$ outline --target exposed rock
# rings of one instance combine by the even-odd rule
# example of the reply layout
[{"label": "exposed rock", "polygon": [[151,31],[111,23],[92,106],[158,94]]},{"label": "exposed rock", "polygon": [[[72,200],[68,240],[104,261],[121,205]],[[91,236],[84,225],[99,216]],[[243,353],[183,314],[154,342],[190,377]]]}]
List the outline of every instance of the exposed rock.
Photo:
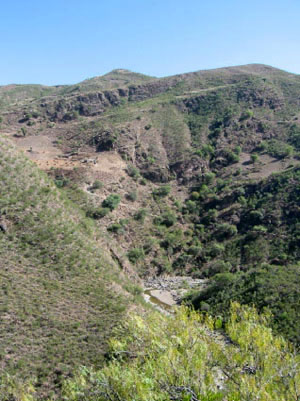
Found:
[{"label": "exposed rock", "polygon": [[6,233],[8,229],[6,222],[4,220],[0,220],[0,230],[4,233]]}]

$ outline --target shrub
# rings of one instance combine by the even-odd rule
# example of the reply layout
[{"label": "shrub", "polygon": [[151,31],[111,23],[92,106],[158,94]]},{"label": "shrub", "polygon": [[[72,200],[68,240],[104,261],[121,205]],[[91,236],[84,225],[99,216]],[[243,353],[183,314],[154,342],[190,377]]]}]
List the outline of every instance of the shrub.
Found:
[{"label": "shrub", "polygon": [[254,232],[263,234],[267,232],[268,231],[266,227],[262,225],[254,225],[252,229]]},{"label": "shrub", "polygon": [[132,248],[127,254],[127,256],[131,263],[132,263],[136,264],[139,260],[144,258],[145,256],[144,250],[141,248]]},{"label": "shrub", "polygon": [[122,224],[118,223],[114,223],[109,226],[108,226],[107,230],[110,232],[119,234],[123,232],[124,232],[124,226]]},{"label": "shrub", "polygon": [[143,186],[147,185],[147,182],[145,178],[143,178],[139,181],[140,185],[145,185]]},{"label": "shrub", "polygon": [[280,141],[274,139],[267,141],[267,150],[266,148],[267,153],[276,158],[277,158],[281,159],[292,155],[293,151],[293,147],[281,141]]},{"label": "shrub", "polygon": [[234,153],[238,155],[240,155],[241,151],[242,150],[240,146],[236,146],[234,149]]},{"label": "shrub", "polygon": [[256,150],[257,148],[257,151],[262,152],[266,151],[267,149],[267,143],[263,141],[257,146]]},{"label": "shrub", "polygon": [[154,223],[158,225],[165,225],[166,227],[170,227],[175,224],[175,223],[177,219],[175,214],[170,211],[166,211],[168,212],[165,212],[160,216],[154,219]]},{"label": "shrub", "polygon": [[213,182],[215,178],[215,174],[213,172],[209,172],[205,174],[204,177],[204,183],[208,185],[209,185]]},{"label": "shrub", "polygon": [[178,250],[182,249],[183,245],[184,245],[182,241],[183,235],[182,231],[181,229],[177,229],[171,232],[167,232],[163,240],[160,244],[162,248],[166,249],[169,253],[173,253],[174,250]]},{"label": "shrub", "polygon": [[203,223],[208,224],[213,223],[211,222],[216,222],[218,215],[218,211],[215,209],[210,209],[207,214],[203,219]]},{"label": "shrub", "polygon": [[230,263],[228,262],[218,260],[218,261],[212,263],[207,271],[207,272],[208,278],[217,274],[229,272],[230,271],[232,267]]},{"label": "shrub", "polygon": [[170,185],[163,185],[157,188],[152,192],[154,199],[162,198],[168,196],[171,190],[171,189]]},{"label": "shrub", "polygon": [[193,245],[188,248],[186,252],[187,252],[187,254],[194,256],[199,256],[202,250],[202,247],[198,245]]},{"label": "shrub", "polygon": [[[123,338],[115,337],[111,340],[110,363],[99,371],[83,367],[75,377],[67,380],[63,386],[63,399],[75,401],[84,401],[108,400],[112,401],[153,400],[189,400],[216,401],[227,400],[234,401],[256,400],[265,401],[270,400],[285,401],[298,400],[300,382],[298,369],[299,357],[282,337],[276,337],[269,327],[270,319],[269,314],[259,315],[254,308],[233,303],[228,306],[228,320],[224,329],[227,337],[233,341],[225,343],[214,330],[222,328],[222,317],[212,318],[205,313],[212,307],[203,299],[200,304],[204,314],[200,314],[187,308],[180,307],[170,316],[155,312],[139,315],[131,312],[122,327]],[[222,376],[215,374],[222,371]]]},{"label": "shrub", "polygon": [[193,200],[198,200],[200,195],[199,194],[198,192],[194,191],[193,191],[190,196],[190,199]]},{"label": "shrub", "polygon": [[238,231],[236,226],[228,223],[224,223],[217,226],[217,237],[219,240],[223,240],[231,237],[237,234]]},{"label": "shrub", "polygon": [[153,249],[157,242],[155,238],[149,237],[149,239],[148,237],[143,245],[143,249],[146,255],[150,253]]},{"label": "shrub", "polygon": [[116,194],[111,194],[102,202],[102,206],[105,208],[109,208],[111,211],[117,208],[119,204],[121,199],[120,195]]},{"label": "shrub", "polygon": [[136,179],[140,176],[140,172],[139,171],[134,165],[130,164],[128,165],[127,166],[126,171],[128,175],[134,179]]},{"label": "shrub", "polygon": [[259,159],[259,158],[257,154],[256,153],[252,153],[254,154],[251,154],[250,159],[251,157],[251,161],[254,165]]},{"label": "shrub", "polygon": [[101,207],[99,208],[89,210],[86,212],[87,216],[95,219],[99,219],[104,217],[111,211],[110,208]]},{"label": "shrub", "polygon": [[131,201],[133,202],[137,200],[137,193],[136,191],[133,191],[129,192],[127,195],[126,193],[126,198]]},{"label": "shrub", "polygon": [[99,180],[95,180],[93,184],[90,189],[93,191],[93,190],[97,190],[102,188],[104,184],[100,181]]},{"label": "shrub", "polygon": [[290,129],[289,136],[289,142],[298,150],[300,150],[300,126],[295,124],[293,124]]},{"label": "shrub", "polygon": [[240,121],[242,121],[252,118],[254,114],[253,111],[248,109],[249,110],[244,111],[241,115],[240,117]]},{"label": "shrub", "polygon": [[231,164],[232,163],[238,163],[240,159],[239,160],[239,155],[231,151],[227,151],[226,156],[227,161]]},{"label": "shrub", "polygon": [[198,208],[197,204],[196,202],[191,200],[187,200],[185,203],[185,208],[188,213],[193,214],[197,212]]},{"label": "shrub", "polygon": [[141,209],[135,213],[134,218],[136,220],[142,222],[144,222],[144,220],[147,214],[147,210],[145,209]]},{"label": "shrub", "polygon": [[209,256],[214,257],[218,256],[222,253],[224,252],[225,248],[223,245],[216,243],[215,243],[211,245],[211,246],[208,250],[208,252]]},{"label": "shrub", "polygon": [[69,184],[70,180],[64,177],[57,177],[54,181],[55,185],[59,188],[61,188],[65,187]]}]

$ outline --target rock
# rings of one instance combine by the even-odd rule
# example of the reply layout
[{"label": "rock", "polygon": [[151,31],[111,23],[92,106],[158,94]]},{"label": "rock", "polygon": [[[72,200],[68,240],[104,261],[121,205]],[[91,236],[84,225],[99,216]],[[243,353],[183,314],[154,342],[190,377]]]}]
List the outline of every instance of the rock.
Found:
[{"label": "rock", "polygon": [[0,223],[0,230],[4,233],[6,233],[8,229],[6,222],[3,220],[1,220]]}]

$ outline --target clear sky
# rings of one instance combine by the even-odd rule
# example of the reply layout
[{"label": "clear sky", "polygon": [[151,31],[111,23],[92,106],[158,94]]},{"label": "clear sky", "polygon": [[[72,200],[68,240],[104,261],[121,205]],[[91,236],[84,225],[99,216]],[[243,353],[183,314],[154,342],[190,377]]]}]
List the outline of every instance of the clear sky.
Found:
[{"label": "clear sky", "polygon": [[124,68],[154,76],[165,76],[190,71],[251,63],[262,63],[300,74],[300,0],[140,0],[7,0],[1,2],[0,13],[0,85],[12,83],[39,83],[51,85],[75,83],[90,77],[104,74],[115,68]]}]

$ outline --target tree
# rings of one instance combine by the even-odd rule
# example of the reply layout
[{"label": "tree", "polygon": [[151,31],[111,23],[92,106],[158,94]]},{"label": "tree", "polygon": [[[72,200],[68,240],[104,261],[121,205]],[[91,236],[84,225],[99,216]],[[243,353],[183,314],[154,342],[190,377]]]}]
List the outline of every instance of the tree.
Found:
[{"label": "tree", "polygon": [[255,164],[259,159],[258,155],[256,153],[252,153],[254,154],[250,154],[252,155],[250,156],[252,164]]}]

